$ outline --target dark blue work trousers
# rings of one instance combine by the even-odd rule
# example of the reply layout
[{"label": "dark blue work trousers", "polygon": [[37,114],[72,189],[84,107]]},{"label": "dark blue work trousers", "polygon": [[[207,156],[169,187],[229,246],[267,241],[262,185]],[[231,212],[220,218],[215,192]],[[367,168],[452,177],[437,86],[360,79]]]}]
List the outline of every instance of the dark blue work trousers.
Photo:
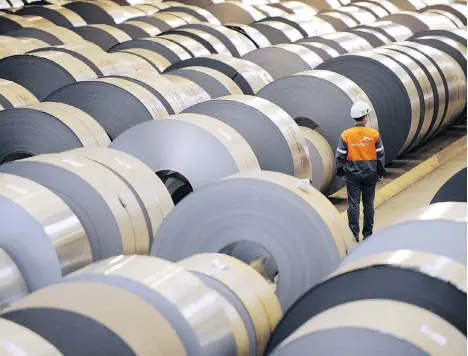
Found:
[{"label": "dark blue work trousers", "polygon": [[363,237],[366,238],[373,234],[374,218],[374,203],[377,178],[371,178],[361,179],[347,175],[346,180],[348,200],[348,218],[349,226],[356,239],[358,239],[360,231],[360,223],[359,225],[361,194],[362,196],[364,218],[363,231]]}]

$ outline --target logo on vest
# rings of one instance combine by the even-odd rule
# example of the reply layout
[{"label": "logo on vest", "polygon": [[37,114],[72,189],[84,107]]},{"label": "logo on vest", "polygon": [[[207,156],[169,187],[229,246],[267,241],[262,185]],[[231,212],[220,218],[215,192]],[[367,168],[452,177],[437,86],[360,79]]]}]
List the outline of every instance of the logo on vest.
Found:
[{"label": "logo on vest", "polygon": [[366,136],[363,136],[359,141],[359,143],[353,143],[350,145],[354,147],[361,146],[368,146],[372,140],[372,139]]}]

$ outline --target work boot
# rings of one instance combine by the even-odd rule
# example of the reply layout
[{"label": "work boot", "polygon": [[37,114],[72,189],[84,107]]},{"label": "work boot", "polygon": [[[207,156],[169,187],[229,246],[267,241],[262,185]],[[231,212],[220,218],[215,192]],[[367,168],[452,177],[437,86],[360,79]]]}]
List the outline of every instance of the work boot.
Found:
[{"label": "work boot", "polygon": [[354,237],[355,240],[358,244],[360,242],[359,239],[359,235],[355,236]]},{"label": "work boot", "polygon": [[371,236],[372,236],[372,234],[368,234],[370,235],[363,236],[363,240],[365,240]]}]

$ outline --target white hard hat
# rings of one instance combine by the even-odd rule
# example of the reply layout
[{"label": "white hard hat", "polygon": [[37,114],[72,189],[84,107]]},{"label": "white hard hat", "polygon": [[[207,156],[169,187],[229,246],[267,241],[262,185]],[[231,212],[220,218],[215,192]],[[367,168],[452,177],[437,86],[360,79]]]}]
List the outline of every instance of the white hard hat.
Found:
[{"label": "white hard hat", "polygon": [[362,117],[370,113],[372,109],[371,108],[369,104],[363,101],[358,101],[353,104],[353,105],[350,112],[352,118],[357,119]]}]

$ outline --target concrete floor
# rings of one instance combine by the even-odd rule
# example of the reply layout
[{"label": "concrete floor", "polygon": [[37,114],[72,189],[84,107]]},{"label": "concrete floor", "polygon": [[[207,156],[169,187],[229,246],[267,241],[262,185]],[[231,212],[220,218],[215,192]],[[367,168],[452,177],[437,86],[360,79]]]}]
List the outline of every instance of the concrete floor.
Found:
[{"label": "concrete floor", "polygon": [[377,208],[375,218],[375,232],[391,224],[397,219],[409,211],[428,205],[441,186],[457,172],[467,166],[467,154],[465,150],[463,153],[454,157],[400,193]]}]

